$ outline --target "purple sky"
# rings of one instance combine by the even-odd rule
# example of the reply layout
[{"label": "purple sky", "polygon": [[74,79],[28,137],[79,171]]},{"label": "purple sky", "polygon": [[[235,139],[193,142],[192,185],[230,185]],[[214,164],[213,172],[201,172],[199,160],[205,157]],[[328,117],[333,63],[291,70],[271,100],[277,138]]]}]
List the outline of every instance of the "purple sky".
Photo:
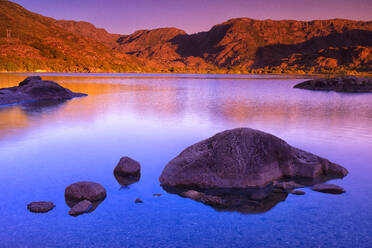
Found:
[{"label": "purple sky", "polygon": [[372,0],[12,0],[15,2],[34,12],[57,19],[76,20],[84,20],[92,23],[98,27],[102,27],[113,33],[128,34],[140,29],[148,29],[162,27],[176,27],[184,30],[189,33],[209,30],[214,25],[236,17],[248,17],[256,19],[272,19],[276,20],[283,19],[308,20],[319,19],[342,18],[358,20],[372,20]]}]

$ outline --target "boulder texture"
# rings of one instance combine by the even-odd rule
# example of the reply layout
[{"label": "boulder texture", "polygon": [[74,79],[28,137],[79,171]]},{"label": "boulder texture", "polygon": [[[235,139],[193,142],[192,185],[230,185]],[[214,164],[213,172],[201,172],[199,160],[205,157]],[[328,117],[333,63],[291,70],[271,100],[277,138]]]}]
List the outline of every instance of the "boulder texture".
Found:
[{"label": "boulder texture", "polygon": [[84,201],[82,200],[87,200],[92,202],[97,201],[101,201],[105,199],[106,195],[106,191],[103,186],[97,183],[93,182],[79,182],[72,184],[65,189],[65,196],[66,200],[77,202]]},{"label": "boulder texture", "polygon": [[341,187],[334,184],[317,184],[312,187],[312,190],[315,191],[324,193],[335,194],[340,194],[345,193],[345,189],[344,189]]},{"label": "boulder texture", "polygon": [[303,82],[294,86],[294,88],[306,89],[309,90],[332,91],[340,92],[357,93],[365,93],[372,92],[372,78],[360,78],[353,76],[342,76],[344,77],[322,78],[316,79]]},{"label": "boulder texture", "polygon": [[73,93],[68,89],[61,86],[55,82],[46,80],[42,80],[40,76],[33,76],[27,78],[16,86],[8,88],[4,88],[0,89],[0,105],[8,104],[12,104],[24,102],[30,102],[34,101],[47,100],[60,101],[70,99],[76,97],[86,96],[86,94],[78,93]]},{"label": "boulder texture", "polygon": [[48,212],[54,208],[55,206],[53,202],[50,202],[43,201],[39,202],[32,202],[27,205],[27,209],[31,212],[38,213],[44,213]]},{"label": "boulder texture", "polygon": [[262,187],[284,178],[308,178],[315,179],[319,177],[323,177],[342,178],[349,173],[346,169],[325,159],[291,146],[281,139],[270,134],[260,131],[248,128],[236,128],[238,129],[228,130],[217,134],[212,137],[202,141],[189,147],[166,165],[159,179],[160,183],[164,186],[171,187],[192,187],[208,189],[209,188],[220,188],[241,189],[253,187]]}]

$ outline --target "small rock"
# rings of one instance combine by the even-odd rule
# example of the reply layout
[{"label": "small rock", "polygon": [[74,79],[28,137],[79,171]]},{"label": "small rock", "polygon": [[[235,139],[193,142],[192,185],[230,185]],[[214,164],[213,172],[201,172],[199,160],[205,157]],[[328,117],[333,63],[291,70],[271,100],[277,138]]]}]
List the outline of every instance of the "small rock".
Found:
[{"label": "small rock", "polygon": [[312,187],[312,190],[315,191],[324,193],[335,194],[340,194],[345,193],[345,190],[341,187],[334,184],[317,184]]},{"label": "small rock", "polygon": [[125,177],[129,176],[132,177],[136,177],[140,176],[140,163],[128,157],[122,157],[117,165],[114,170],[114,174],[117,175]]},{"label": "small rock", "polygon": [[43,201],[39,202],[32,202],[27,205],[27,209],[31,212],[36,213],[44,213],[48,212],[54,208],[55,206],[53,202],[50,202]]},{"label": "small rock", "polygon": [[74,216],[81,215],[81,214],[89,212],[92,208],[93,206],[91,202],[87,200],[82,200],[84,201],[81,201],[72,207],[68,213],[72,216]]},{"label": "small rock", "polygon": [[293,190],[289,192],[292,194],[295,195],[305,195],[305,192],[301,190]]},{"label": "small rock", "polygon": [[137,203],[143,203],[143,201],[139,198],[138,198],[134,201],[137,205]]},{"label": "small rock", "polygon": [[163,194],[156,193],[154,194],[153,195],[153,196],[157,196],[158,197],[162,195]]}]

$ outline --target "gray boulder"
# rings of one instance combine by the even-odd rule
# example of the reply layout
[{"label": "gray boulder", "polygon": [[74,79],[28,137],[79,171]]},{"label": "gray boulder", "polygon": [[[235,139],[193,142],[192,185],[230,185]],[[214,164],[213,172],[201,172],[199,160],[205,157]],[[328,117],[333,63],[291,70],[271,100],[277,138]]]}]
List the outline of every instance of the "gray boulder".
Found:
[{"label": "gray boulder", "polygon": [[372,92],[372,78],[360,78],[353,76],[342,76],[344,77],[322,78],[305,81],[294,86],[294,88],[306,89],[309,90],[332,91],[340,92],[357,93],[361,93]]},{"label": "gray boulder", "polygon": [[45,213],[51,211],[55,206],[53,202],[41,201],[39,202],[32,202],[27,205],[27,209],[31,212],[36,213]]},{"label": "gray boulder", "polygon": [[246,128],[231,129],[217,134],[212,137],[202,141],[187,148],[166,165],[159,179],[160,183],[164,186],[173,187],[222,188],[235,188],[240,189],[254,187],[261,187],[273,183],[275,180],[301,177],[314,179],[320,177],[325,177],[342,178],[348,174],[347,170],[341,166],[310,153],[301,150],[291,146],[281,139],[270,134],[257,130]]}]

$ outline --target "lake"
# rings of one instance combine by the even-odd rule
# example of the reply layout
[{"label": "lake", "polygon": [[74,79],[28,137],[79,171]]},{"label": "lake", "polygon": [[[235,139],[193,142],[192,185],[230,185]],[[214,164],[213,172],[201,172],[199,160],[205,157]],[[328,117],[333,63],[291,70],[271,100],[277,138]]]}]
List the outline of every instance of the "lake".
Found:
[{"label": "lake", "polygon": [[[53,80],[74,91],[88,93],[89,97],[77,98],[61,103],[29,103],[0,107],[0,209],[1,213],[0,232],[0,247],[366,247],[372,247],[372,94],[350,94],[330,92],[317,92],[291,88],[297,83],[304,81],[305,77],[242,75],[82,74],[44,74],[43,79]],[[331,181],[345,188],[347,192],[341,195],[332,195],[315,192],[307,188],[304,196],[291,195],[268,211],[256,214],[241,213],[237,211],[218,211],[207,205],[166,192],[159,184],[158,179],[165,165],[185,148],[218,132],[238,127],[250,127],[274,134],[294,146],[324,157],[347,168],[350,174],[344,178]],[[69,216],[63,193],[67,186],[78,181],[92,181],[100,183],[106,188],[107,197],[94,212],[76,217]],[[113,176],[113,171],[121,156],[129,156],[141,162],[141,181],[123,188]],[[32,201],[53,201],[56,206],[51,212],[44,214],[30,213],[25,206]],[[0,74],[0,88],[14,85],[23,80],[27,74]],[[144,203],[135,205],[134,200],[140,196]],[[161,193],[160,197],[152,196]]]}]

